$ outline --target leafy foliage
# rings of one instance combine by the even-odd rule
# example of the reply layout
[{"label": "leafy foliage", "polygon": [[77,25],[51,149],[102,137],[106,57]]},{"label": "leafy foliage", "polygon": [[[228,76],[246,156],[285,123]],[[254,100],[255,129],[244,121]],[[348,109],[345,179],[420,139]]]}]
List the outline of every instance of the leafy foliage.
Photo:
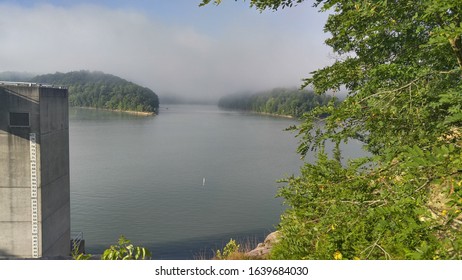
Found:
[{"label": "leafy foliage", "polygon": [[72,250],[71,253],[72,259],[77,260],[87,260],[91,259],[92,255],[90,254],[86,254],[82,252],[79,251],[79,247],[76,241],[72,240],[73,242]]},{"label": "leafy foliage", "polygon": [[[299,153],[304,157],[311,149],[318,152],[316,163],[302,166],[300,176],[285,178],[286,186],[280,189],[278,195],[284,198],[288,208],[281,218],[280,227],[282,238],[273,250],[273,257],[288,259],[462,259],[462,189],[462,112],[462,7],[459,0],[378,1],[318,0],[314,3],[321,11],[330,13],[324,30],[332,35],[326,42],[338,56],[334,64],[312,73],[303,86],[311,85],[317,93],[344,88],[349,92],[347,98],[338,106],[328,104],[305,114],[303,121],[298,128],[300,140]],[[339,144],[352,139],[360,140],[372,156],[356,159],[342,165]],[[302,1],[278,0],[252,0],[251,4],[261,10],[282,8]],[[326,140],[338,144],[333,157],[329,157],[325,151]],[[322,115],[328,115],[320,124]]]},{"label": "leafy foliage", "polygon": [[238,94],[223,97],[220,99],[218,105],[223,108],[230,109],[250,111],[262,113],[300,117],[305,113],[319,106],[328,104],[331,97],[324,95],[317,95],[312,92],[313,91],[303,90],[278,88],[270,91],[252,94],[236,95]]},{"label": "leafy foliage", "polygon": [[73,72],[49,74],[37,76],[31,80],[35,82],[68,86],[69,96],[69,102],[70,106],[100,108],[125,111],[157,112],[159,105],[158,96],[151,90],[127,81],[118,77],[100,72],[78,71]]},{"label": "leafy foliage", "polygon": [[101,259],[104,260],[139,260],[150,259],[152,255],[150,251],[144,247],[134,246],[129,239],[126,239],[123,235],[119,237],[118,245],[112,245],[107,249],[103,253]]},{"label": "leafy foliage", "polygon": [[93,257],[92,256],[91,254],[78,253],[76,254],[72,253],[72,259],[75,260],[89,260]]},{"label": "leafy foliage", "polygon": [[[443,26],[439,22],[443,16],[445,23],[455,21],[459,27],[461,21],[452,14],[460,8],[447,1],[400,1],[399,5],[384,1],[317,1],[323,10],[334,10],[325,27],[333,36],[326,41],[341,57],[331,66],[314,72],[305,85],[312,84],[318,92],[346,87],[351,94],[338,108],[327,106],[305,116],[305,122],[299,127],[302,140],[299,150],[303,156],[310,149],[321,149],[316,164],[305,164],[300,178],[288,178],[287,186],[278,192],[291,207],[283,217],[281,227],[285,237],[274,255],[280,258],[335,258],[335,252],[340,252],[344,258],[377,259],[407,259],[458,258],[462,256],[460,226],[460,205],[448,204],[462,178],[460,123],[461,67],[448,39],[444,45],[440,39]],[[336,159],[328,159],[322,150],[326,138],[338,143],[352,138],[363,141],[367,150],[373,154],[371,158],[360,159],[343,166]],[[435,2],[446,3],[448,15],[434,15]],[[325,121],[325,126],[313,133],[319,114],[327,112],[329,116]]]},{"label": "leafy foliage", "polygon": [[[249,0],[251,7],[254,7],[260,10],[269,9],[277,10],[277,9],[281,7],[283,9],[287,7],[292,7],[304,1],[304,0]],[[221,0],[203,0],[201,4],[198,6],[203,6],[208,4],[212,2],[216,5],[218,5],[223,1]]]},{"label": "leafy foliage", "polygon": [[225,246],[223,249],[223,253],[219,250],[216,251],[216,258],[222,260],[224,260],[230,258],[231,256],[239,251],[240,245],[236,243],[236,241],[232,239],[230,239],[230,240]]}]

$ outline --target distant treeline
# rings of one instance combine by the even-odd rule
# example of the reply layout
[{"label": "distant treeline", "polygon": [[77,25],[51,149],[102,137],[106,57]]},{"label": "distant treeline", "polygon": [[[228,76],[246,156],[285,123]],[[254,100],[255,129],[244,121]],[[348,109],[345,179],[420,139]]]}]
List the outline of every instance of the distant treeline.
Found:
[{"label": "distant treeline", "polygon": [[36,76],[37,75],[32,73],[26,72],[20,72],[10,71],[6,71],[4,72],[0,72],[0,81],[5,81],[22,82],[26,82]]},{"label": "distant treeline", "polygon": [[164,105],[182,104],[195,105],[216,105],[216,100],[204,98],[190,97],[175,95],[171,94],[167,94],[165,95],[160,95],[159,98],[161,104]]},{"label": "distant treeline", "polygon": [[80,71],[73,71],[75,72],[49,74],[36,76],[30,80],[31,82],[67,86],[69,93],[69,102],[70,106],[99,108],[126,111],[153,112],[157,112],[159,105],[158,96],[151,90],[128,81],[116,76],[100,72]]},{"label": "distant treeline", "polygon": [[320,105],[325,105],[333,98],[326,95],[319,95],[307,90],[303,90],[282,88],[278,88],[270,91],[263,92],[252,94],[237,94],[225,96],[219,100],[219,107],[227,109],[251,111],[255,112],[297,117],[301,117],[305,113]]}]

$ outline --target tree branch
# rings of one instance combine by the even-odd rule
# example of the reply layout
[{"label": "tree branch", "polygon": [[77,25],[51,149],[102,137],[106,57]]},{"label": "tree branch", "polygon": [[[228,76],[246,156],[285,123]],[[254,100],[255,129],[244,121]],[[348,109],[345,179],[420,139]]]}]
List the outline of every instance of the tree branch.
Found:
[{"label": "tree branch", "polygon": [[462,69],[462,38],[460,35],[455,38],[452,38],[448,39],[452,49],[457,59],[459,67],[460,68]]}]

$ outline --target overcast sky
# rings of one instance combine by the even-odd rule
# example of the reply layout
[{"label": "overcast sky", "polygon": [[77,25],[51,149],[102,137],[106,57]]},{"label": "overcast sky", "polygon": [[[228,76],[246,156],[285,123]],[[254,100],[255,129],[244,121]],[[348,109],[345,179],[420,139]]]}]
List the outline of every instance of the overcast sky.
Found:
[{"label": "overcast sky", "polygon": [[216,97],[231,93],[250,90],[255,91],[278,87],[300,86],[302,78],[307,77],[311,71],[330,64],[329,49],[324,43],[328,35],[323,33],[323,26],[327,18],[326,14],[319,13],[309,0],[295,8],[281,10],[276,12],[268,11],[261,13],[249,7],[248,2],[227,0],[220,6],[197,7],[201,0],[125,0],[62,0],[24,0],[20,1],[0,1],[0,71],[20,71],[43,73],[65,72],[79,70],[95,70],[116,75],[150,88],[161,96],[169,93],[194,97]]}]

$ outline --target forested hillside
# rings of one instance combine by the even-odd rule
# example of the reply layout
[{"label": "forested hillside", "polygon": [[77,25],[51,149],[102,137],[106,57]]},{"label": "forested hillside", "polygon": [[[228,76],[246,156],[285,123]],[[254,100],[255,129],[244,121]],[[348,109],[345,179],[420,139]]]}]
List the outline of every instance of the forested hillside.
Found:
[{"label": "forested hillside", "polygon": [[33,82],[60,85],[67,86],[69,91],[69,102],[70,106],[101,108],[107,109],[126,111],[153,112],[157,112],[159,105],[158,96],[151,90],[128,81],[116,76],[100,72],[80,71],[73,71],[75,72],[49,74],[36,76],[30,80]]},{"label": "forested hillside", "polygon": [[263,92],[252,94],[238,94],[225,96],[219,100],[219,106],[228,109],[241,110],[280,115],[297,117],[301,117],[303,113],[311,111],[313,108],[324,105],[327,105],[332,98],[326,95],[319,95],[315,94],[311,91],[294,89],[278,88],[270,91]]}]

